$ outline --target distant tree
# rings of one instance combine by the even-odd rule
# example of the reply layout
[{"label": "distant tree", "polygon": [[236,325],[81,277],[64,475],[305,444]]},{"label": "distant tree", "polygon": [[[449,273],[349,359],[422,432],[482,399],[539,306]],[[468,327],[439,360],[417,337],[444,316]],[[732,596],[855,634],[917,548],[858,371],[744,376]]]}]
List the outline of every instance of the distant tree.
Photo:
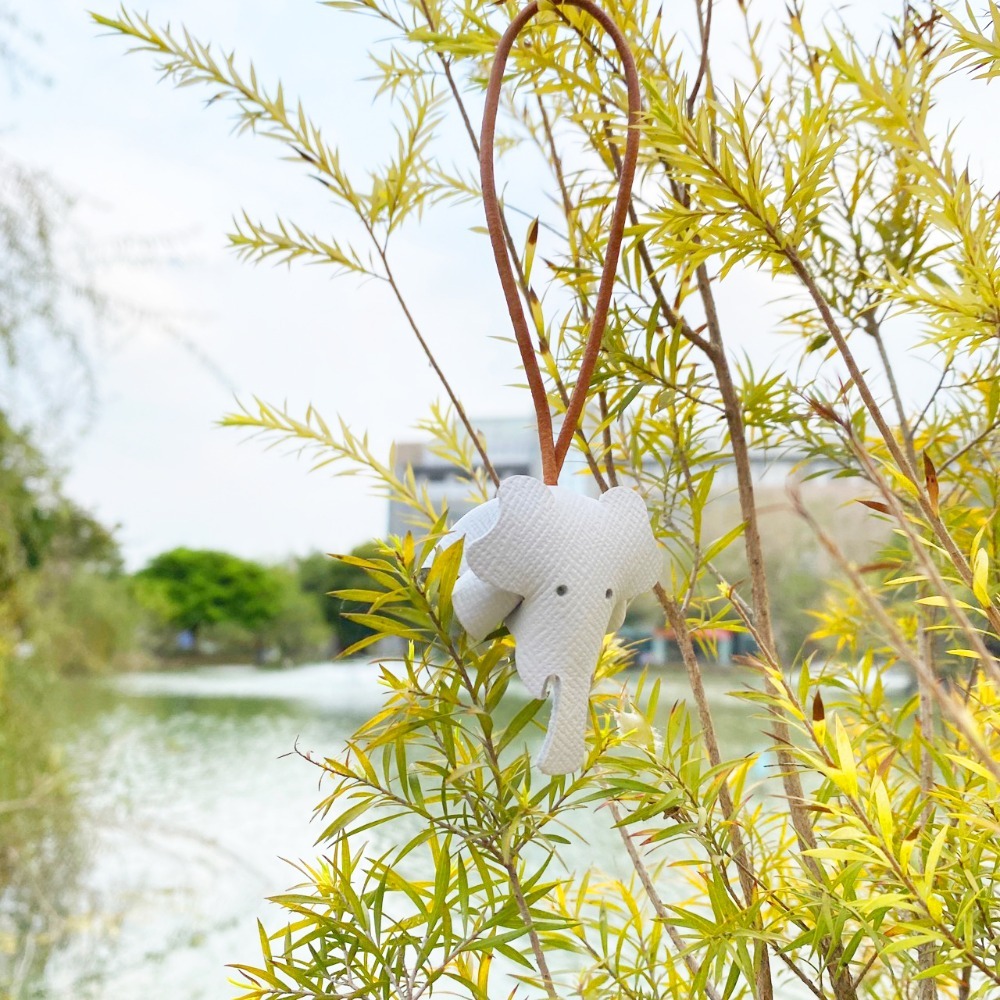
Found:
[{"label": "distant tree", "polygon": [[[368,611],[367,604],[336,598],[333,594],[339,591],[368,588],[371,580],[364,569],[327,554],[313,553],[297,561],[297,570],[300,585],[303,591],[312,595],[335,636],[339,650],[345,649],[371,634],[371,629],[343,616],[348,613]],[[372,541],[358,546],[350,552],[350,556],[368,559],[373,558],[379,551],[379,543]]]},{"label": "distant tree", "polygon": [[121,570],[121,558],[113,532],[64,494],[59,474],[36,446],[28,433],[13,426],[5,413],[0,409],[0,601],[11,598],[23,575],[58,565],[109,575],[116,575]]},{"label": "distant tree", "polygon": [[46,545],[42,504],[48,471],[39,453],[25,435],[17,432],[0,412],[0,595],[10,590],[18,574],[26,568],[39,565]]},{"label": "distant tree", "polygon": [[282,582],[273,572],[261,564],[219,551],[176,548],[154,558],[136,577],[142,601],[165,616],[168,624],[179,629],[189,630],[196,635],[203,626],[227,622],[255,631],[274,620],[282,609]]},{"label": "distant tree", "polygon": [[258,631],[258,636],[264,645],[280,654],[282,659],[299,660],[325,654],[329,649],[330,632],[321,608],[313,595],[302,588],[297,568],[273,567],[268,571],[280,586],[277,614]]}]

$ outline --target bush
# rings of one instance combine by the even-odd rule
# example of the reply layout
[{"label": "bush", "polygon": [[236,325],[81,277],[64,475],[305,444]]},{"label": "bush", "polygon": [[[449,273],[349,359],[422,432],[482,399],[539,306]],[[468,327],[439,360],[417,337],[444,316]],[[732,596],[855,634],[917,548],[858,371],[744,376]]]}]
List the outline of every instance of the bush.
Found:
[{"label": "bush", "polygon": [[191,638],[191,649],[183,651],[199,656],[207,653],[244,658],[257,662],[308,658],[326,653],[327,637],[319,608],[301,588],[296,573],[283,567],[269,567],[222,552],[180,548],[158,555],[134,577],[138,596],[155,624],[153,643],[165,656],[179,653],[178,634],[185,631]]},{"label": "bush", "polygon": [[144,617],[128,578],[94,573],[82,567],[63,568],[43,571],[23,582],[26,589],[25,600],[32,608],[29,632],[34,659],[59,673],[96,674],[135,667],[144,661],[137,647]]}]

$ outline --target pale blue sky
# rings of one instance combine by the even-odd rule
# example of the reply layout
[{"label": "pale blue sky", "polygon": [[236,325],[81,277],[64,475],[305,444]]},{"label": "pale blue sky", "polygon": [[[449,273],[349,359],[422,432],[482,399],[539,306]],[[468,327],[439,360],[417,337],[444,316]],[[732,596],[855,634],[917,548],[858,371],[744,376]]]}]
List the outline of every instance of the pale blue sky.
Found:
[{"label": "pale blue sky", "polygon": [[[22,17],[45,35],[34,61],[53,79],[47,88],[25,85],[10,111],[15,126],[2,137],[7,154],[48,170],[81,200],[75,216],[95,238],[101,285],[153,314],[121,331],[97,355],[99,402],[97,419],[69,454],[71,492],[107,520],[122,523],[121,538],[132,565],[173,544],[219,547],[266,559],[316,548],[338,551],[385,529],[385,509],[361,480],[308,474],[306,465],[211,425],[239,397],[257,396],[302,410],[311,401],[330,419],[339,413],[383,450],[417,421],[441,391],[398,314],[379,286],[332,278],[329,269],[242,265],[224,245],[231,218],[242,209],[269,222],[275,211],[326,232],[342,221],[305,171],[280,160],[277,143],[232,135],[229,108],[202,109],[208,93],[158,84],[151,57],[125,54],[124,39],[100,36],[79,0],[46,0],[44,22],[37,4],[22,4]],[[166,0],[148,5],[154,23],[187,24],[193,32],[254,57],[263,75],[302,95],[332,142],[344,144],[347,162],[372,163],[392,140],[384,104],[372,108],[363,53],[375,27],[372,21],[338,15],[306,0],[290,3]],[[478,219],[472,208],[409,230],[399,242],[399,272],[440,358],[479,413],[512,412],[522,406],[519,394],[503,387],[515,378],[512,355],[489,335],[505,334],[504,313],[477,305],[478,291],[494,294],[484,244],[465,233]],[[218,364],[219,378],[163,327],[168,326]],[[480,255],[450,251],[450,240],[473,242]],[[119,252],[118,246],[146,241],[153,247]]]},{"label": "pale blue sky", "polygon": [[[99,405],[95,420],[67,453],[69,490],[105,520],[122,524],[120,537],[131,566],[172,545],[224,548],[250,557],[275,558],[316,548],[337,552],[385,529],[385,509],[364,480],[307,473],[307,464],[212,426],[237,395],[288,403],[296,411],[312,402],[329,419],[339,414],[383,451],[424,415],[440,389],[384,288],[331,277],[327,269],[243,265],[224,246],[231,218],[242,210],[269,222],[276,211],[321,232],[336,231],[343,221],[303,170],[283,161],[274,142],[230,135],[230,110],[203,107],[208,91],[158,84],[151,56],[126,54],[123,39],[101,36],[85,15],[87,7],[112,13],[100,0],[15,0],[9,5],[45,39],[31,58],[53,81],[47,88],[28,84],[0,114],[0,151],[46,170],[79,198],[74,218],[93,238],[93,262],[99,281],[112,294],[150,313],[104,338],[97,357]],[[309,0],[145,0],[142,9],[156,23],[184,24],[197,36],[254,59],[264,80],[283,79],[288,95],[301,95],[330,142],[343,147],[348,165],[373,165],[392,141],[387,103],[372,104],[363,52],[383,31],[375,22],[326,9]],[[495,339],[509,333],[486,240],[468,230],[479,223],[478,206],[446,210],[405,231],[398,244],[398,272],[433,347],[473,415],[525,413],[527,396],[506,386],[518,380],[514,347]],[[722,312],[757,359],[772,360],[784,347],[770,334],[772,288],[755,276],[736,276],[726,283]],[[969,130],[974,155],[997,162],[996,138],[981,128]],[[448,150],[470,167],[472,158],[456,132]],[[969,97],[959,108],[971,117],[993,114]],[[761,0],[758,10],[783,10],[780,0]],[[529,202],[531,177],[514,177]],[[860,17],[870,26],[872,5],[856,5]],[[197,351],[218,364],[218,373],[197,357]],[[724,21],[717,44],[728,45]],[[530,210],[545,208],[540,193]]]}]

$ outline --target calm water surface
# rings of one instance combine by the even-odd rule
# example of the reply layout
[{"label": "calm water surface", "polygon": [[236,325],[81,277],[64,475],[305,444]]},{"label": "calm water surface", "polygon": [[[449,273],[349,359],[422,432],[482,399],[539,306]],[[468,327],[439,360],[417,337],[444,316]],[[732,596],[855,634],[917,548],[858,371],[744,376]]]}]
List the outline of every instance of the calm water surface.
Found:
[{"label": "calm water surface", "polygon": [[[108,682],[75,682],[62,737],[80,789],[88,850],[77,931],[49,965],[46,981],[27,995],[37,999],[224,1000],[234,995],[224,964],[258,960],[257,917],[273,930],[281,917],[264,899],[300,881],[286,859],[315,858],[319,825],[311,823],[311,809],[322,796],[316,783],[321,772],[291,752],[295,745],[322,757],[339,753],[347,736],[381,707],[384,692],[377,682],[377,668],[364,662],[305,666],[285,671],[262,671],[247,667],[210,667],[180,672],[131,675]],[[750,707],[728,699],[718,707],[728,753],[744,753],[761,745]],[[606,829],[590,833],[589,856],[567,859],[583,866],[599,855],[605,863],[620,852],[601,849],[616,842]],[[679,675],[665,677],[661,705],[685,696],[687,688]],[[737,682],[720,681],[719,693]]]}]

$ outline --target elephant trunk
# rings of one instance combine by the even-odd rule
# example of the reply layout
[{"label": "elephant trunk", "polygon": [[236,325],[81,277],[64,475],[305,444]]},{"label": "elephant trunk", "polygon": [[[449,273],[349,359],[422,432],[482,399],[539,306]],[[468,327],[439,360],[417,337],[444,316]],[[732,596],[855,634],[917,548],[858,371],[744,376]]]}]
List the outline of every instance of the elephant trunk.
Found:
[{"label": "elephant trunk", "polygon": [[543,773],[551,775],[565,774],[580,769],[586,761],[586,745],[584,735],[587,729],[587,720],[589,709],[590,677],[560,679],[557,675],[549,678],[548,684],[552,699],[552,707],[546,737],[537,760],[538,766]]}]

